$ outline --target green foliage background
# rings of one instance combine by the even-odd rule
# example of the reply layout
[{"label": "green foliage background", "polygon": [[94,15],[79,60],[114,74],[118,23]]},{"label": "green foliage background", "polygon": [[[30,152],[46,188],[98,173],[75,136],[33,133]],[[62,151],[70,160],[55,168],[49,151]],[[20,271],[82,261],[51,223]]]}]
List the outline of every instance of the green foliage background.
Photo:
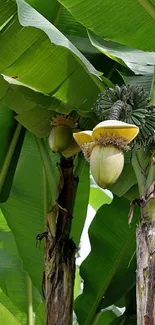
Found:
[{"label": "green foliage background", "polygon": [[[44,305],[41,286],[43,267],[43,243],[40,248],[36,247],[36,235],[43,232],[45,227],[44,212],[44,178],[43,167],[48,177],[50,191],[53,187],[52,176],[53,174],[58,185],[59,175],[56,165],[60,158],[58,154],[50,153],[46,139],[50,130],[50,119],[57,113],[68,114],[74,110],[81,116],[80,129],[90,129],[98,122],[91,109],[99,93],[109,86],[126,83],[141,86],[150,93],[153,103],[155,102],[154,89],[154,38],[155,26],[153,18],[138,1],[131,0],[125,5],[122,1],[64,0],[59,1],[23,0],[0,0],[0,147],[0,200],[1,204],[0,225],[0,253],[1,257],[0,278],[0,321],[4,324],[25,325],[27,321],[27,292],[26,279],[28,274],[32,281],[33,303],[36,324],[44,325]],[[126,154],[124,170],[120,178],[110,189],[115,196],[111,203],[105,192],[91,184],[88,164],[83,162],[73,215],[73,222],[71,235],[78,246],[86,217],[88,203],[95,209],[96,214],[89,230],[91,252],[80,267],[80,274],[84,282],[84,291],[75,301],[75,310],[79,324],[84,325],[136,324],[135,311],[131,303],[133,299],[129,293],[133,290],[135,295],[136,264],[135,251],[135,233],[138,211],[136,211],[132,226],[128,228],[127,219],[130,201],[137,195],[137,181],[131,163],[131,156]],[[44,138],[45,155],[41,157],[35,138]],[[126,312],[121,316],[116,307],[108,307],[112,305],[126,306]],[[75,282],[76,296],[80,285],[78,275]],[[18,133],[18,121],[23,126]]]}]

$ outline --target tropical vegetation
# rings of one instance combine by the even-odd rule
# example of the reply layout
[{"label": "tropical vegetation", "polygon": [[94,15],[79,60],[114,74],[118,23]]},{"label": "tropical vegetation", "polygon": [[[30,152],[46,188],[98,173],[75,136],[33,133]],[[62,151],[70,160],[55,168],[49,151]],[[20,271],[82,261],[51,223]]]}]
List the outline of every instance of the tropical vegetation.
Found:
[{"label": "tropical vegetation", "polygon": [[[122,324],[155,325],[155,263],[154,259],[155,247],[155,213],[154,207],[155,189],[154,185],[155,171],[154,147],[155,111],[155,89],[154,85],[155,47],[154,39],[155,29],[155,0],[142,0],[125,2],[112,0],[100,1],[82,0],[45,0],[0,0],[0,209],[0,320],[1,324],[24,325],[71,325],[72,323],[82,325],[113,325]],[[95,215],[89,229],[91,251],[80,267],[74,260],[80,253],[80,240],[90,205],[94,209]],[[111,153],[114,157],[110,168],[104,169]],[[108,175],[118,167],[117,175]],[[122,158],[116,161],[116,153]]]}]

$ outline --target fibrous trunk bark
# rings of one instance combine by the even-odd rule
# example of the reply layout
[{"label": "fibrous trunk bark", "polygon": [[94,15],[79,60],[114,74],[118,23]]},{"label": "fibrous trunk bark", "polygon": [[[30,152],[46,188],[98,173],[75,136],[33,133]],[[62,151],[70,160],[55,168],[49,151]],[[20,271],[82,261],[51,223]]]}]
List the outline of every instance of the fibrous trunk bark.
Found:
[{"label": "fibrous trunk bark", "polygon": [[142,209],[142,216],[139,225],[137,229],[137,325],[155,325],[155,222],[150,214],[151,213],[155,214],[154,202],[150,202],[147,204],[153,204],[153,208],[152,212],[148,208]]},{"label": "fibrous trunk bark", "polygon": [[47,218],[47,232],[45,252],[45,268],[43,289],[45,297],[46,325],[71,325],[73,316],[73,295],[75,271],[75,256],[76,248],[74,243],[70,236],[72,217],[72,208],[74,196],[75,182],[76,181],[73,176],[73,160],[69,160],[62,159],[59,167],[61,176],[60,188],[58,201],[51,213],[51,218],[56,218],[55,235],[51,230],[49,218]]}]

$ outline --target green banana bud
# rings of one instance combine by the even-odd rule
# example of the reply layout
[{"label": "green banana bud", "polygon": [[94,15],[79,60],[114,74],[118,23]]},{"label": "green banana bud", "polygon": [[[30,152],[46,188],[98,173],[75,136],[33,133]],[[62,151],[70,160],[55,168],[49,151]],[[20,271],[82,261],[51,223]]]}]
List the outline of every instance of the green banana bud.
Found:
[{"label": "green banana bud", "polygon": [[75,141],[74,138],[71,143],[67,149],[65,149],[62,153],[62,154],[65,158],[69,158],[75,155],[81,151],[81,149]]},{"label": "green banana bud", "polygon": [[71,144],[73,137],[72,129],[68,126],[64,125],[61,125],[53,127],[50,133],[49,138],[49,145],[52,150],[52,151],[57,152],[61,152],[68,148],[69,145]]}]

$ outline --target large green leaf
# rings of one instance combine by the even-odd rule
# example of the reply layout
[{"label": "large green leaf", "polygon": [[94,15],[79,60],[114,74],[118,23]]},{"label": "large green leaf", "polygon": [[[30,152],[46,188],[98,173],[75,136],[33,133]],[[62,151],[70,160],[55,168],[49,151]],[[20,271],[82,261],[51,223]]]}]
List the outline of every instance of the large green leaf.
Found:
[{"label": "large green leaf", "polygon": [[155,51],[154,39],[155,27],[154,20],[139,2],[140,1],[131,0],[126,3],[121,1],[109,0],[102,1],[98,0],[94,2],[93,0],[87,0],[83,1],[79,0],[71,1],[73,0],[59,0],[78,21],[97,35],[105,39],[114,41],[147,51]]},{"label": "large green leaf", "polygon": [[[24,270],[28,272],[34,284],[42,294],[41,283],[42,285],[43,260],[43,244],[40,248],[36,246],[36,236],[40,233],[44,232],[45,227],[43,203],[43,167],[40,155],[34,136],[27,132],[15,176],[10,196],[7,202],[1,205],[2,211],[15,238],[19,252],[23,260]],[[52,158],[51,162],[51,166],[55,171],[57,184],[59,175],[58,169],[55,164],[59,161],[59,155],[50,153]]]},{"label": "large green leaf", "polygon": [[82,264],[80,273],[82,278],[84,279],[84,289],[83,294],[78,297],[75,304],[76,311],[78,318],[79,324],[86,325],[94,321],[102,300],[102,306],[107,306],[113,304],[120,299],[135,282],[135,272],[136,268],[134,255],[135,249],[135,234],[136,218],[133,225],[129,228],[127,220],[127,217],[129,209],[129,204],[126,199],[114,198],[113,202],[109,206],[103,205],[98,211],[90,227],[89,233],[91,245],[91,252],[87,258]]},{"label": "large green leaf", "polygon": [[[15,78],[24,84],[46,94],[50,94],[55,92],[55,97],[77,109],[89,110],[99,91],[100,87],[104,87],[99,78],[98,73],[95,69],[89,62],[75,47],[59,30],[25,2],[22,0],[18,0],[18,13],[20,22],[25,28],[19,25],[16,14],[8,23],[7,28],[1,31],[0,44],[1,49],[0,58],[0,72],[8,76]],[[9,10],[9,3],[5,0]],[[16,51],[12,51],[12,48],[16,48]]]},{"label": "large green leaf", "polygon": [[[0,289],[0,303],[5,307],[6,307],[9,312],[11,312],[12,315],[23,325],[27,325],[27,317],[25,313],[20,311],[12,302],[4,292]],[[1,321],[1,316],[0,318],[0,323]]]},{"label": "large green leaf", "polygon": [[[73,57],[75,57],[78,62],[83,66],[86,71],[89,71],[89,73],[94,75],[98,77],[98,73],[95,69],[89,62],[76,48],[55,26],[51,24],[42,16],[34,9],[30,6],[23,0],[17,0],[19,21],[23,27],[34,27],[42,30],[48,37],[52,43],[58,46],[60,46],[69,50],[73,53]],[[97,84],[97,79],[96,82]]]},{"label": "large green leaf", "polygon": [[150,75],[154,73],[155,58],[155,54],[150,52],[144,52],[115,42],[107,41],[94,35],[91,33],[89,33],[90,40],[93,46],[98,49],[98,50],[111,58],[117,62],[126,66],[132,70],[135,74],[142,75]]},{"label": "large green leaf", "polygon": [[42,173],[43,169],[40,156],[34,137],[29,133],[27,133],[17,168],[10,196],[7,202],[1,205],[2,211],[15,238],[19,252],[23,261],[24,270],[28,272],[34,284],[41,293],[41,288],[43,265],[43,246],[41,245],[40,249],[36,247],[36,237],[38,233],[42,233],[44,229],[43,195],[42,180]]},{"label": "large green leaf", "polygon": [[[25,317],[27,313],[28,304],[27,293],[27,287],[26,274],[23,269],[23,265],[17,249],[17,247],[13,236],[1,212],[0,213],[0,240],[1,244],[0,255],[1,262],[0,277],[0,287],[4,291],[0,293],[0,300],[3,305],[15,316],[20,320],[22,318],[25,324]],[[35,312],[42,301],[42,297],[40,295],[38,291],[35,287],[32,287],[33,297],[33,307]]]},{"label": "large green leaf", "polygon": [[87,31],[86,31],[85,27],[78,23],[74,18],[57,0],[53,0],[51,4],[51,0],[46,0],[46,3],[41,0],[27,0],[26,2],[28,3],[39,12],[52,23],[64,34],[66,34],[72,36],[76,36],[86,38],[88,39]]},{"label": "large green leaf", "polygon": [[0,320],[3,325],[22,325],[7,309],[0,303]]}]

